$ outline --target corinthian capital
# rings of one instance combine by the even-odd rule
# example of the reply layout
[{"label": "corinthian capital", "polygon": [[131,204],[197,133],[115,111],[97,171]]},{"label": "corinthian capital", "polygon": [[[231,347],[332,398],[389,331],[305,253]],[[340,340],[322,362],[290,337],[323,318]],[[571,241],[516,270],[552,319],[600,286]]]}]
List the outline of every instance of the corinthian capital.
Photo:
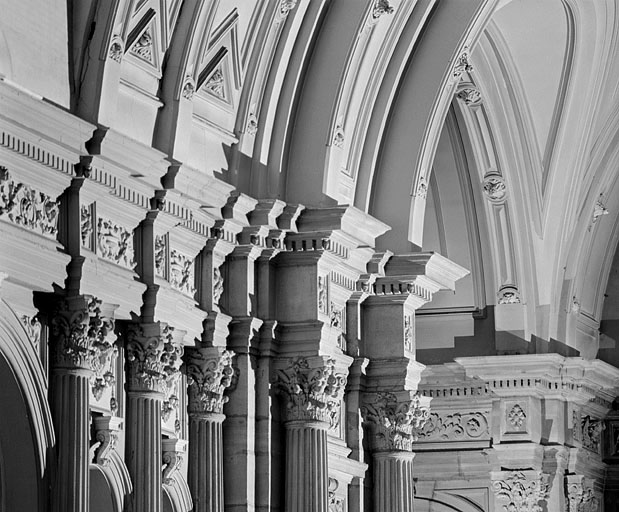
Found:
[{"label": "corinthian capital", "polygon": [[277,371],[277,379],[276,384],[279,391],[286,399],[284,411],[284,417],[286,421],[299,420],[315,420],[324,422],[335,428],[339,422],[339,413],[347,379],[347,373],[337,371],[334,359],[319,356],[310,358],[300,357],[283,361],[285,366]]},{"label": "corinthian capital", "polygon": [[100,366],[100,360],[105,359],[108,354],[114,350],[113,321],[112,317],[113,307],[103,305],[101,301],[92,296],[85,295],[59,299],[55,304],[50,321],[50,341],[52,348],[52,359],[54,367],[58,368],[94,370]]},{"label": "corinthian capital", "polygon": [[232,365],[232,360],[234,353],[221,347],[205,347],[201,348],[188,348],[185,357],[185,371],[187,375],[189,399],[189,414],[206,414],[211,413],[222,414],[223,406],[229,398],[224,395],[225,390],[230,386],[234,372]]},{"label": "corinthian capital", "polygon": [[125,342],[128,376],[128,391],[155,392],[165,394],[170,384],[178,378],[182,361],[181,357],[183,353],[183,347],[173,342],[173,328],[157,321],[156,323],[131,323],[127,325]]},{"label": "corinthian capital", "polygon": [[419,396],[415,395],[412,399],[401,401],[394,394],[382,392],[365,395],[361,411],[365,424],[370,428],[372,449],[376,452],[393,451],[411,451],[413,443],[417,440],[418,433],[423,427],[429,417],[429,408],[421,406]]}]

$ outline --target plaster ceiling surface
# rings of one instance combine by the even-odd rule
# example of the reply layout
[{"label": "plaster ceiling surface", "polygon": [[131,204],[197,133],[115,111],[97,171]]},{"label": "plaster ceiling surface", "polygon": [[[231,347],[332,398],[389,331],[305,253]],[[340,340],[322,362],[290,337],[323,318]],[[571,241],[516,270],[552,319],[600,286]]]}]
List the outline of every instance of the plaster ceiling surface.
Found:
[{"label": "plaster ceiling surface", "polygon": [[544,155],[553,120],[555,106],[559,98],[564,65],[567,54],[568,28],[566,12],[561,0],[514,0],[496,12],[493,19],[504,39],[515,69],[518,75],[513,78],[519,81],[525,96],[533,123],[540,158]]}]

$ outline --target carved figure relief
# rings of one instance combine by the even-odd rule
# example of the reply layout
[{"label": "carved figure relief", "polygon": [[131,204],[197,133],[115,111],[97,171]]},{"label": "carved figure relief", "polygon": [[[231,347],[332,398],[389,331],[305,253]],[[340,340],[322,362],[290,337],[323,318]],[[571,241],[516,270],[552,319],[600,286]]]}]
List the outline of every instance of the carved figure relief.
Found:
[{"label": "carved figure relief", "polygon": [[517,431],[521,431],[526,429],[526,415],[524,410],[519,404],[515,404],[507,413],[507,421],[509,425],[512,429]]},{"label": "carved figure relief", "polygon": [[221,68],[217,68],[212,74],[206,82],[204,86],[207,91],[220,98],[225,100],[224,76],[222,72]]},{"label": "carved figure relief", "polygon": [[404,348],[411,353],[414,349],[414,316],[408,314],[404,316],[404,327],[403,332],[404,336]]},{"label": "carved figure relief", "polygon": [[307,358],[300,357],[295,359],[290,359],[286,368],[278,370],[276,385],[278,390],[285,398],[284,416],[286,420],[316,420],[328,423],[331,428],[335,428],[339,425],[340,413],[340,404],[342,400],[347,379],[347,375],[336,371],[334,359],[310,362]]},{"label": "carved figure relief", "polygon": [[540,503],[548,499],[548,476],[540,472],[526,472],[531,474],[526,476],[524,472],[518,471],[512,471],[505,474],[504,479],[498,480],[493,482],[492,487],[495,495],[502,505],[505,512],[542,512],[542,507]]},{"label": "carved figure relief", "polygon": [[335,303],[331,302],[330,311],[331,309],[330,320],[330,326],[340,330],[344,330],[344,309],[337,306]]},{"label": "carved figure relief", "polygon": [[423,429],[429,417],[429,408],[421,407],[419,396],[415,395],[413,399],[405,401],[398,401],[397,397],[390,393],[373,393],[366,396],[361,407],[361,413],[372,434],[371,441],[372,446],[375,451],[411,451],[413,443],[417,440],[419,434]]},{"label": "carved figure relief", "polygon": [[57,235],[57,226],[59,210],[59,203],[51,200],[50,196],[38,191],[23,183],[18,183],[11,179],[10,173],[6,167],[0,167],[0,217],[5,216],[13,223],[38,232],[44,235],[53,236]]},{"label": "carved figure relief", "polygon": [[224,404],[229,400],[223,393],[231,386],[234,371],[232,365],[233,352],[226,350],[217,351],[216,349],[198,348],[188,350],[185,358],[189,397],[189,414],[196,414],[211,413],[222,414]]},{"label": "carved figure relief", "polygon": [[93,250],[93,237],[94,229],[92,212],[90,207],[86,205],[81,205],[80,212],[81,219],[80,220],[82,246],[89,250]]},{"label": "carved figure relief", "polygon": [[328,276],[318,276],[317,289],[318,287],[318,311],[324,314],[328,314],[328,297],[327,299],[328,291]]},{"label": "carved figure relief", "polygon": [[437,413],[431,413],[424,425],[418,432],[419,441],[457,441],[469,439],[473,440],[489,435],[487,413],[477,412],[472,412],[468,413],[458,413],[442,416]]},{"label": "carved figure relief", "polygon": [[224,290],[224,280],[221,272],[219,268],[215,267],[213,270],[213,304],[218,305]]},{"label": "carved figure relief", "polygon": [[97,252],[101,257],[119,265],[132,269],[135,266],[133,240],[133,233],[122,226],[116,224],[110,220],[99,217],[97,225]]},{"label": "carved figure relief", "polygon": [[154,247],[155,271],[156,275],[161,278],[166,279],[167,275],[168,261],[167,240],[167,236],[164,235],[158,236],[155,236]]},{"label": "carved figure relief", "polygon": [[170,252],[170,263],[169,268],[170,276],[169,280],[171,285],[178,290],[191,296],[195,293],[194,280],[194,269],[193,260],[177,251],[173,248]]},{"label": "carved figure relief", "polygon": [[601,434],[605,427],[603,421],[598,419],[595,419],[588,415],[582,417],[580,423],[581,441],[584,448],[599,454],[601,449]]}]

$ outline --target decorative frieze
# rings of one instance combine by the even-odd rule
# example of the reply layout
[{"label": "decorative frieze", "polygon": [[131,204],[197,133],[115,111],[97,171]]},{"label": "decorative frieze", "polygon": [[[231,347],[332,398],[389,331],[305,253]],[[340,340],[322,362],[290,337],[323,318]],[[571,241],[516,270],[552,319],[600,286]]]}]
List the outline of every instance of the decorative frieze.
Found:
[{"label": "decorative frieze", "polygon": [[181,347],[173,343],[172,328],[162,323],[147,324],[129,323],[126,330],[126,352],[128,375],[128,391],[134,391],[155,392],[165,394],[168,388],[169,382],[174,381],[178,376],[183,351]]},{"label": "decorative frieze", "polygon": [[66,368],[85,369],[93,371],[101,366],[101,358],[105,359],[110,352],[114,350],[113,343],[107,336],[113,332],[113,319],[102,316],[101,307],[102,302],[94,297],[87,296],[83,299],[79,298],[74,303],[64,299],[58,301],[50,323],[50,340],[52,348],[52,357],[54,366]]},{"label": "decorative frieze", "polygon": [[336,371],[335,360],[322,357],[312,358],[299,357],[287,360],[287,366],[277,371],[276,387],[285,398],[284,417],[286,421],[301,420],[314,420],[328,423],[331,428],[335,428],[339,423],[340,418],[341,404],[347,380],[347,374]]},{"label": "decorative frieze", "polygon": [[48,236],[55,237],[57,233],[57,226],[59,211],[59,202],[53,201],[51,197],[21,182],[17,182],[13,180],[7,168],[0,166],[0,218],[5,217],[13,223]]},{"label": "decorative frieze", "polygon": [[181,253],[174,249],[171,249],[169,256],[169,282],[174,288],[192,297],[196,290],[194,286],[195,281],[194,276],[194,261],[189,257]]},{"label": "decorative frieze", "polygon": [[442,414],[431,412],[424,425],[417,432],[419,442],[426,442],[437,441],[446,442],[453,441],[474,440],[489,436],[488,413],[480,412],[457,413],[451,414]]},{"label": "decorative frieze", "polygon": [[101,257],[119,265],[132,269],[136,263],[134,259],[133,233],[122,226],[115,223],[111,220],[99,217],[97,223],[97,252]]},{"label": "decorative frieze", "polygon": [[361,407],[361,411],[365,424],[370,428],[372,449],[377,452],[404,451],[411,451],[414,443],[423,429],[430,415],[429,409],[421,406],[418,394],[409,400],[398,400],[394,394],[382,392],[367,394]]},{"label": "decorative frieze", "polygon": [[543,507],[548,497],[548,475],[538,471],[506,471],[493,473],[493,479],[492,488],[498,502],[503,508],[504,512],[541,512],[547,508]]},{"label": "decorative frieze", "polygon": [[234,373],[232,365],[233,352],[218,348],[189,348],[186,353],[184,366],[188,383],[189,405],[188,410],[190,414],[200,414],[209,413],[222,414],[224,404],[228,401],[228,397],[224,395],[225,390],[230,387]]}]

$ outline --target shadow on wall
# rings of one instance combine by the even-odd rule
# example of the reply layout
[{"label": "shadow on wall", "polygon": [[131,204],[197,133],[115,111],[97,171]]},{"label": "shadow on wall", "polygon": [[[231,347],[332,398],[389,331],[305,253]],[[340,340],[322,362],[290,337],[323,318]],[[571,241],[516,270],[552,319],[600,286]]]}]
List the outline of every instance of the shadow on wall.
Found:
[{"label": "shadow on wall", "polygon": [[[459,357],[491,356],[500,355],[540,354],[555,353],[567,357],[575,357],[580,355],[579,351],[553,339],[548,341],[534,336],[528,341],[512,333],[505,331],[495,331],[495,319],[494,306],[488,306],[483,317],[474,317],[474,335],[454,338],[454,348],[417,349],[417,361],[427,365],[439,364],[450,362]],[[619,363],[619,354],[617,354],[617,363]]]}]

